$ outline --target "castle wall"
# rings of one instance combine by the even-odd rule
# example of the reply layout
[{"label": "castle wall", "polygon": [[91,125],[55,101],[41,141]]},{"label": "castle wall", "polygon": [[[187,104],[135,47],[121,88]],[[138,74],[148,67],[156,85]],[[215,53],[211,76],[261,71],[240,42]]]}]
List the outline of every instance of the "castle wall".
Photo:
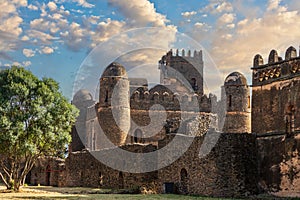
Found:
[{"label": "castle wall", "polygon": [[286,51],[285,60],[278,56],[277,52],[273,49],[270,53],[268,63],[264,64],[262,57],[257,54],[254,59],[253,76],[252,109],[252,132],[257,135],[257,143],[259,179],[258,184],[262,192],[275,192],[280,191],[288,193],[293,192],[298,192],[300,189],[300,180],[298,175],[300,171],[299,158],[299,149],[300,139],[298,134],[300,131],[300,114],[299,110],[300,100],[299,98],[300,94],[300,61],[295,48],[291,47]]},{"label": "castle wall", "polygon": [[36,162],[33,168],[27,176],[28,183],[32,184],[33,185],[39,185],[37,184],[43,185],[60,186],[58,187],[66,185],[65,184],[65,163],[63,159],[56,158],[52,157],[42,157],[44,158],[39,158]]},{"label": "castle wall", "polygon": [[295,119],[300,119],[300,112],[298,112],[300,103],[300,69],[300,58],[280,62],[273,64],[259,66],[258,68],[253,68],[253,74],[252,111],[252,132],[257,134],[274,133],[284,134],[290,132],[300,131],[300,121]]},{"label": "castle wall", "polygon": [[[217,143],[208,155],[202,158],[199,157],[200,147],[203,145],[204,137],[196,137],[187,152],[176,161],[170,165],[160,170],[159,171],[160,188],[164,191],[164,183],[174,183],[175,189],[180,193],[198,194],[203,195],[228,197],[249,195],[257,192],[256,182],[257,174],[255,136],[247,134],[232,134],[222,133]],[[169,136],[165,141],[161,141],[158,145],[165,145],[165,143],[172,140],[172,136]],[[182,171],[187,170],[187,180],[182,180]],[[212,141],[214,137],[218,137],[218,133],[209,133],[212,139],[205,142]],[[181,140],[185,140],[187,139],[184,135]]]},{"label": "castle wall", "polygon": [[[81,186],[88,187],[115,188],[123,189],[123,188],[127,189],[139,186],[140,187],[144,186],[144,187],[152,190],[157,191],[157,171],[146,173],[141,174],[137,174],[126,172],[121,172],[117,170],[111,168],[107,166],[99,161],[92,155],[88,152],[77,152],[69,155],[69,156],[66,160],[66,186],[77,187]],[[156,148],[150,145],[146,146],[140,145],[126,145],[122,147],[122,148],[128,151],[135,152],[150,152],[155,150]],[[107,151],[114,151],[114,149],[107,149],[102,151],[103,155],[107,154],[106,150]]]},{"label": "castle wall", "polygon": [[258,184],[260,188],[261,192],[275,192],[282,191],[286,193],[292,193],[300,191],[300,178],[298,174],[300,173],[299,153],[300,151],[300,137],[299,135],[295,137],[284,139],[284,136],[262,137],[257,139],[258,165],[259,172],[258,177]]},{"label": "castle wall", "polygon": [[201,96],[196,95],[190,96],[186,94],[181,96],[178,94],[174,94],[164,86],[157,86],[149,91],[151,92],[146,91],[143,95],[138,92],[134,93],[131,97],[130,101],[130,105],[131,109],[142,110],[149,110],[154,104],[158,104],[163,106],[166,110],[171,111],[191,111],[212,112],[212,103],[216,102],[214,94],[209,97],[205,95]]}]

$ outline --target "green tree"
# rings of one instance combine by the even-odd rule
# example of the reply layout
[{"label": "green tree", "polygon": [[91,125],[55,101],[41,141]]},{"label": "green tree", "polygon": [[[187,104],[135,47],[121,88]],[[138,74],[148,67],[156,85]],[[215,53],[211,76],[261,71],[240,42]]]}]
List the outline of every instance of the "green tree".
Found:
[{"label": "green tree", "polygon": [[40,80],[29,71],[23,68],[13,67],[10,69],[0,71],[0,168],[0,176],[8,189],[19,190],[25,179],[38,157],[43,156],[57,156],[62,155],[65,150],[67,145],[71,140],[70,132],[78,114],[78,110],[63,97],[59,90],[59,84],[52,79],[46,78]]}]

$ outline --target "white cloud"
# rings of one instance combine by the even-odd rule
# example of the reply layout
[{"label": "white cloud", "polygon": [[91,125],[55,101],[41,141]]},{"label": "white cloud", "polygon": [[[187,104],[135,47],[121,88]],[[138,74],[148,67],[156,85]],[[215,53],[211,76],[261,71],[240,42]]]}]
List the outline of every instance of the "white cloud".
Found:
[{"label": "white cloud", "polygon": [[23,41],[29,41],[31,39],[27,36],[25,35],[20,39]]},{"label": "white cloud", "polygon": [[200,10],[202,12],[207,12],[211,14],[215,14],[227,12],[232,12],[233,10],[233,6],[229,1],[225,0],[210,0],[210,2],[205,8]]},{"label": "white cloud", "polygon": [[21,16],[19,16],[18,10],[20,7],[24,7],[28,5],[26,0],[16,0],[12,1],[6,0],[2,0],[0,3],[1,10],[0,15],[0,58],[8,60],[9,60],[13,59],[8,55],[8,52],[17,50],[22,42],[23,41],[19,39],[20,35],[24,32],[21,26],[23,22],[23,20]]},{"label": "white cloud", "polygon": [[267,11],[275,10],[278,9],[279,5],[281,1],[282,0],[268,0],[268,4]]},{"label": "white cloud", "polygon": [[222,15],[219,19],[220,20],[218,20],[220,24],[228,24],[232,23],[235,19],[236,15],[235,17],[235,14],[231,13],[226,13]]},{"label": "white cloud", "polygon": [[233,7],[231,3],[225,1],[221,2],[223,3],[217,4],[215,11],[216,9],[216,12],[222,13],[223,12],[229,12],[233,11]]},{"label": "white cloud", "polygon": [[128,1],[112,0],[108,0],[108,1],[111,5],[116,7],[129,21],[132,24],[136,26],[142,26],[149,25],[149,23],[154,25],[155,26],[165,26],[165,23],[168,21],[165,16],[159,13],[157,13],[153,3],[147,0],[134,0]]},{"label": "white cloud", "polygon": [[192,11],[190,12],[184,12],[180,14],[183,16],[183,17],[188,18],[197,14],[197,12],[196,11]]},{"label": "white cloud", "polygon": [[80,6],[87,8],[93,8],[95,5],[89,3],[85,0],[73,0],[73,2],[75,2]]},{"label": "white cloud", "polygon": [[43,31],[33,30],[28,30],[28,33],[29,37],[33,38],[35,39],[37,44],[51,44],[53,41],[58,39],[58,38],[51,35],[47,33],[41,32]]},{"label": "white cloud", "polygon": [[31,61],[24,61],[22,62],[23,66],[27,67],[32,65]]},{"label": "white cloud", "polygon": [[100,18],[100,16],[92,16],[88,18],[89,23],[93,24],[97,24]]},{"label": "white cloud", "polygon": [[48,21],[43,18],[38,18],[40,19],[34,19],[34,20],[30,22],[30,26],[32,29],[39,30],[43,31],[48,29],[49,25],[49,21]]},{"label": "white cloud", "polygon": [[197,28],[202,28],[205,24],[201,22],[197,22],[193,25]]},{"label": "white cloud", "polygon": [[[216,28],[216,32],[211,36],[213,48],[209,51],[219,67],[228,73],[233,70],[239,69],[241,71],[249,74],[253,59],[256,54],[261,53],[266,63],[270,51],[273,49],[278,49],[282,57],[284,57],[284,53],[287,48],[293,44],[297,48],[300,35],[300,13],[297,11],[292,11],[287,7],[278,8],[278,4],[273,2],[272,11],[269,5],[268,10],[260,17],[249,18],[240,20],[233,28],[233,24],[227,24],[227,27],[232,29],[226,29]],[[223,22],[228,22],[232,21],[233,17],[228,17],[228,20],[223,20]]]},{"label": "white cloud", "polygon": [[35,51],[31,49],[23,49],[23,54],[27,57],[31,57],[35,56]]},{"label": "white cloud", "polygon": [[230,29],[234,29],[235,28],[235,24],[233,23],[231,24],[226,25],[226,27]]},{"label": "white cloud", "polygon": [[38,7],[34,5],[30,4],[31,5],[27,6],[28,9],[36,11],[38,10]]},{"label": "white cloud", "polygon": [[46,46],[47,47],[42,48],[40,52],[42,54],[50,54],[54,53],[54,49],[50,47]]},{"label": "white cloud", "polygon": [[53,2],[50,1],[47,5],[48,7],[51,11],[55,11],[57,9],[57,5]]},{"label": "white cloud", "polygon": [[101,42],[105,41],[111,37],[117,34],[118,34],[124,30],[125,30],[126,23],[124,22],[117,21],[115,20],[107,19],[106,21],[100,22],[97,26],[96,30],[91,32],[91,37],[93,42],[92,44],[92,48],[94,47]]},{"label": "white cloud", "polygon": [[12,63],[12,66],[22,66],[22,64],[16,61]]}]

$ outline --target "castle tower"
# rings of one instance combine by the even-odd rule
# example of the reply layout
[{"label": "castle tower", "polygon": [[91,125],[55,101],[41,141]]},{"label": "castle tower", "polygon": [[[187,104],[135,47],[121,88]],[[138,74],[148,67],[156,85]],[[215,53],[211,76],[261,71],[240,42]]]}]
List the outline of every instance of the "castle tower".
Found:
[{"label": "castle tower", "polygon": [[252,132],[260,136],[269,135],[285,135],[290,136],[300,130],[300,120],[299,122],[300,114],[299,110],[300,100],[299,96],[300,92],[300,57],[297,53],[297,50],[291,46],[286,50],[284,59],[279,56],[276,50],[271,50],[268,57],[267,62],[264,63],[262,56],[258,54],[254,57],[252,71]]},{"label": "castle tower", "polygon": [[88,109],[89,107],[93,107],[95,105],[95,101],[94,101],[92,96],[89,91],[85,90],[79,90],[74,96],[72,102],[72,104],[76,106],[80,111],[80,113],[73,128],[71,133],[72,137],[72,142],[70,145],[70,151],[73,152],[80,151],[86,148],[90,148],[90,144],[89,146],[91,140],[95,140],[95,134],[92,136],[89,135],[89,130],[91,129],[90,124],[86,123],[89,117]]},{"label": "castle tower", "polygon": [[115,145],[119,146],[124,144],[130,127],[130,116],[129,93],[129,82],[125,68],[121,65],[117,63],[111,63],[105,70],[102,75],[100,79],[100,90],[99,94],[98,115],[99,122],[101,127],[108,138]]},{"label": "castle tower", "polygon": [[[203,96],[203,71],[204,65],[202,51],[194,51],[193,56],[190,50],[186,53],[183,49],[180,56],[178,52],[180,51],[176,50],[176,54],[174,56],[171,49],[167,54],[163,56],[159,62],[159,67],[161,71],[161,84],[166,85],[172,85],[172,80],[180,81],[182,85],[189,84],[193,91],[200,96]],[[180,92],[180,89],[175,90]]]},{"label": "castle tower", "polygon": [[223,90],[222,99],[226,106],[226,115],[224,124],[223,128],[223,132],[228,133],[250,133],[251,131],[250,127],[251,127],[250,101],[250,92],[248,84],[247,86],[247,81],[245,77],[241,73],[237,72],[234,72],[227,76],[224,83]]}]

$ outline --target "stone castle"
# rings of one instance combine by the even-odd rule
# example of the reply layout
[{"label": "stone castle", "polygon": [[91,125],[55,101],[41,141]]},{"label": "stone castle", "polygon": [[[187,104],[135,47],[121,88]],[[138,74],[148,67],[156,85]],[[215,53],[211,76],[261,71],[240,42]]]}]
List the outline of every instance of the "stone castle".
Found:
[{"label": "stone castle", "polygon": [[[68,157],[64,160],[53,158],[40,159],[28,176],[28,183],[58,186],[83,186],[109,188],[122,188],[143,187],[147,192],[193,194],[224,197],[243,196],[275,191],[300,192],[299,138],[300,126],[300,114],[298,106],[300,102],[300,57],[292,46],[286,50],[285,59],[280,58],[275,50],[271,51],[268,62],[264,63],[261,55],[255,55],[252,69],[253,75],[252,86],[248,85],[245,77],[240,72],[232,72],[225,80],[220,101],[214,94],[204,95],[203,71],[204,65],[202,51],[186,52],[170,51],[159,60],[161,84],[148,89],[147,79],[128,78],[125,68],[117,63],[112,63],[105,69],[100,78],[99,102],[95,101],[89,91],[81,90],[76,93],[72,102],[81,112],[71,134],[73,139],[70,145]],[[151,161],[138,156],[130,160],[116,149],[121,149],[136,155],[154,153]],[[113,156],[121,166],[116,163],[104,164],[97,159],[110,160]],[[173,144],[171,151],[160,153],[163,148]],[[151,170],[151,166],[156,166],[156,170]],[[126,170],[121,170],[120,167],[126,167]],[[252,87],[252,96],[249,95]]]}]

